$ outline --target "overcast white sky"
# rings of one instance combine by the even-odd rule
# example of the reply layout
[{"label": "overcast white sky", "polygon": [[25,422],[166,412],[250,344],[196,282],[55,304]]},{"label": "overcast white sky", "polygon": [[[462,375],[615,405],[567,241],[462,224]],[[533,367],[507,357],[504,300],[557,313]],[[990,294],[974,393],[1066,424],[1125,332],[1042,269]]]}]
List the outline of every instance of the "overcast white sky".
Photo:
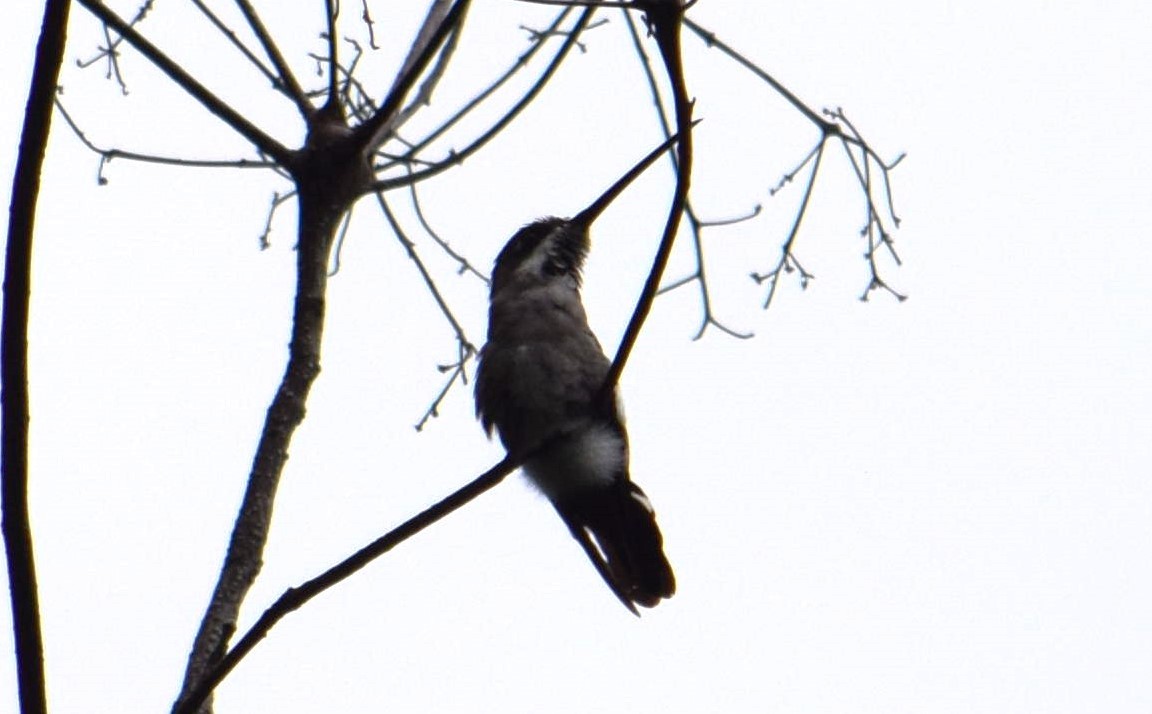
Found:
[{"label": "overcast white sky", "polygon": [[[1152,11],[1145,2],[1038,2],[743,3],[701,0],[690,13],[817,107],[841,105],[882,153],[909,155],[893,176],[904,265],[885,274],[910,300],[856,300],[868,278],[858,235],[862,209],[842,158],[831,151],[797,253],[817,278],[805,293],[786,283],[767,314],[747,273],[769,267],[799,195],[795,186],[769,201],[766,190],[808,150],[816,134],[764,87],[687,35],[686,68],[700,117],[694,199],[704,218],[726,218],[765,204],[758,221],[706,234],[717,318],[757,337],[741,342],[712,329],[694,343],[700,303],[688,287],[660,300],[624,377],[636,479],[654,500],[679,583],[677,596],[637,621],[615,602],[547,504],[516,477],[285,620],[218,691],[218,712],[967,712],[1146,712],[1152,709],[1152,256],[1152,142],[1143,126],[1152,102]],[[188,647],[216,574],[262,419],[284,364],[291,294],[293,206],[278,214],[267,252],[257,248],[271,193],[284,185],[266,173],[175,169],[114,161],[97,187],[97,161],[57,121],[45,171],[36,244],[32,338],[32,496],[51,703],[55,712],[166,712],[177,689]],[[496,462],[501,454],[474,423],[469,391],[455,391],[423,434],[411,429],[442,384],[435,365],[453,358],[453,338],[394,239],[366,201],[358,210],[331,293],[323,370],[283,479],[265,566],[244,618]],[[452,243],[484,268],[518,225],[542,214],[571,214],[660,138],[619,16],[612,14],[516,131],[426,191],[430,216]],[[127,98],[96,69],[74,67],[100,40],[97,24],[75,7],[63,95],[94,141],[119,148],[210,157],[240,156],[245,146],[126,50]],[[670,173],[654,169],[597,226],[585,293],[594,326],[610,350],[624,327],[660,228]],[[9,9],[0,28],[4,197],[8,190],[39,15],[29,2]],[[524,48],[517,13],[540,26],[550,9],[478,0],[466,72],[441,95],[446,102]],[[213,41],[214,58],[194,65],[205,80],[286,143],[300,139],[296,115]],[[484,336],[484,287],[452,269],[417,235],[476,342]],[[167,0],[145,30],[183,58],[208,36],[185,5]],[[270,14],[305,77],[318,23]],[[410,1],[411,11],[374,5],[381,33],[404,38],[425,5]],[[0,657],[0,702],[15,702],[13,663]],[[677,255],[671,278],[688,268],[687,252]],[[399,48],[370,58],[388,67]]]}]

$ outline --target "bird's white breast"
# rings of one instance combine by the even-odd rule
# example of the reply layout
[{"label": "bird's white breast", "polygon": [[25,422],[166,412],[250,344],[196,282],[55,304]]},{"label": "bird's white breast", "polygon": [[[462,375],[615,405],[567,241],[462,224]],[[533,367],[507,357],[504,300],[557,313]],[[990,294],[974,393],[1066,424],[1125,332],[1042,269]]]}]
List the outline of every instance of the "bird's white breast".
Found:
[{"label": "bird's white breast", "polygon": [[546,448],[544,454],[527,462],[523,470],[535,485],[547,496],[554,498],[570,490],[608,486],[625,468],[625,444],[619,433],[606,424],[591,424],[560,438],[558,442]]}]

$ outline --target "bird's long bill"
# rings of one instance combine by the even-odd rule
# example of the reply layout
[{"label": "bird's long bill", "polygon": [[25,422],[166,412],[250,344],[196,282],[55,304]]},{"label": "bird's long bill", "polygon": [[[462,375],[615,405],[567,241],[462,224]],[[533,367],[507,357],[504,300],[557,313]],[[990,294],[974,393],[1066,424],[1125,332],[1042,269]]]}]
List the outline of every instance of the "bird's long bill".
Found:
[{"label": "bird's long bill", "polygon": [[672,136],[657,148],[648,154],[588,207],[571,219],[572,223],[586,227],[590,226],[621,192],[679,139],[679,133]]}]

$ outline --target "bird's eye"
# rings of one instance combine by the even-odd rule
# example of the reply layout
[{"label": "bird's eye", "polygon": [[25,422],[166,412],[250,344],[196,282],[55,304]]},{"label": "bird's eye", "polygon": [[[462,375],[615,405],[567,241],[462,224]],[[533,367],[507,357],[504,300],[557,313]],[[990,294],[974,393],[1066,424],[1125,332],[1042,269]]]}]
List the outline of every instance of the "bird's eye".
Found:
[{"label": "bird's eye", "polygon": [[545,263],[543,267],[545,274],[552,276],[557,276],[562,275],[568,272],[567,267],[564,262],[554,258],[550,258]]}]

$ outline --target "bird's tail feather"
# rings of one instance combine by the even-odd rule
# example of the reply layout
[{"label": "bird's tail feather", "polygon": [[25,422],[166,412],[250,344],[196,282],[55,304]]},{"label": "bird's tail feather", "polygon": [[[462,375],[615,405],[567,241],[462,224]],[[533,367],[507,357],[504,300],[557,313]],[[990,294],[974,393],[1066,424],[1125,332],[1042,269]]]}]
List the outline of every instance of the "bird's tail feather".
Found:
[{"label": "bird's tail feather", "polygon": [[609,587],[629,610],[638,615],[635,605],[652,607],[675,593],[675,577],[663,550],[663,540],[652,507],[641,489],[626,479],[621,479],[607,491],[587,492],[554,504],[559,514]]}]

